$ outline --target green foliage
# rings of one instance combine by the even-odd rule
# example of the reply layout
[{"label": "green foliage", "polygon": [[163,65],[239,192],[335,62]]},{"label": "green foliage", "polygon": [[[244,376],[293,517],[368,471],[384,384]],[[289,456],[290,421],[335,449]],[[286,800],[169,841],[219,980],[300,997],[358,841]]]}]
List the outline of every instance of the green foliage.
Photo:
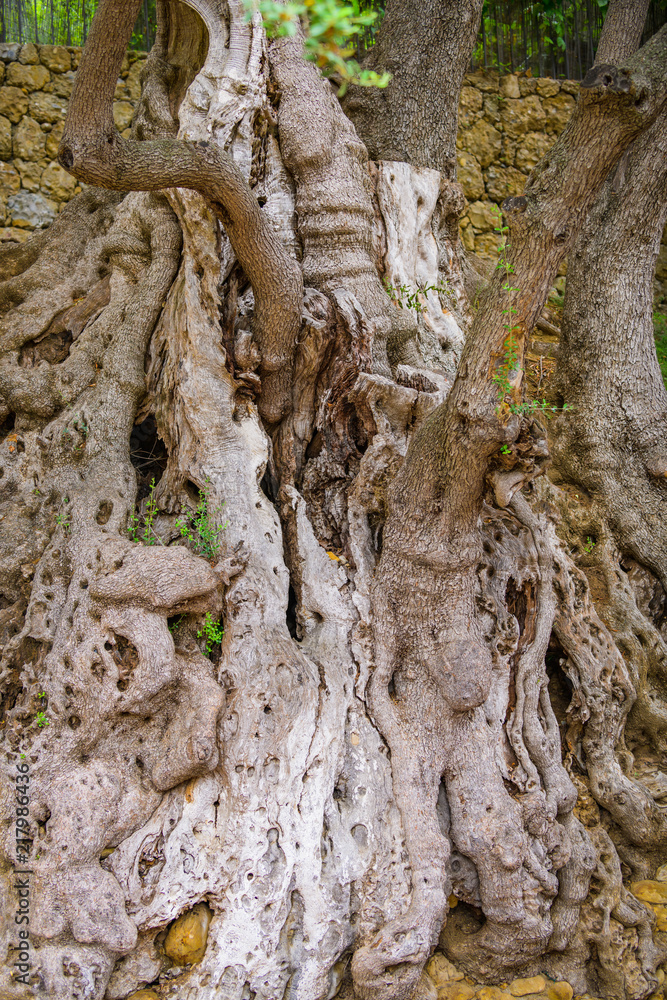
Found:
[{"label": "green foliage", "polygon": [[176,525],[182,537],[186,538],[195,553],[211,560],[219,553],[221,546],[220,536],[227,526],[227,522],[221,526],[217,526],[214,519],[221,513],[222,507],[210,508],[211,488],[208,478],[204,487],[199,492],[199,503],[194,513],[190,513],[176,521]]},{"label": "green foliage", "polygon": [[507,455],[511,454],[511,449],[509,445],[505,444],[503,444],[500,450],[502,454],[506,454]]},{"label": "green foliage", "polygon": [[259,10],[268,37],[295,36],[300,25],[304,28],[304,45],[306,58],[315,62],[325,75],[336,74],[340,81],[339,97],[343,95],[350,84],[383,88],[387,86],[391,78],[390,74],[365,70],[351,57],[354,51],[352,44],[364,30],[374,25],[379,14],[373,10],[363,14],[359,0],[288,0],[285,4],[271,0],[244,0],[249,19],[254,11]]},{"label": "green foliage", "polygon": [[[55,519],[57,524],[62,527],[65,535],[69,535],[71,531],[71,515],[69,510],[65,509],[57,514]],[[62,502],[65,506],[69,503],[69,498],[65,495]]]},{"label": "green foliage", "polygon": [[667,388],[667,316],[659,312],[654,312],[653,317],[654,331],[657,356],[665,385]]},{"label": "green foliage", "polygon": [[205,646],[207,655],[211,653],[215,645],[220,645],[224,635],[224,630],[219,622],[214,621],[212,613],[206,612],[205,619],[202,629],[197,631],[197,638],[205,637]]},{"label": "green foliage", "polygon": [[168,626],[169,630],[172,635],[177,631],[181,624],[185,616],[181,615],[178,619]]},{"label": "green foliage", "polygon": [[586,553],[591,553],[596,545],[596,541],[590,536],[587,536],[583,548]]},{"label": "green foliage", "polygon": [[446,281],[440,281],[435,285],[422,285],[413,290],[407,285],[393,286],[386,277],[382,280],[384,287],[396,306],[413,310],[418,314],[424,312],[426,307],[420,298],[432,290],[440,294],[452,298],[452,290]]},{"label": "green foliage", "polygon": [[35,717],[35,721],[36,725],[40,728],[44,728],[50,724],[45,712],[43,711],[38,711]]},{"label": "green foliage", "polygon": [[154,527],[154,521],[158,513],[158,506],[154,494],[156,486],[155,479],[151,478],[145,514],[141,518],[135,514],[131,515],[129,534],[132,541],[141,543],[148,546],[163,544],[162,540],[156,533]]}]

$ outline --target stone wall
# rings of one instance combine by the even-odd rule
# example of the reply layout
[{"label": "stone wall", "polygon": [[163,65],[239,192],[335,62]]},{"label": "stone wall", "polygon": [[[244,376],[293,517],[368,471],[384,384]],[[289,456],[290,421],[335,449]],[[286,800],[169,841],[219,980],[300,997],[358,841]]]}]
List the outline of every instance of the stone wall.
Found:
[{"label": "stone wall", "polygon": [[[69,200],[81,190],[75,179],[59,166],[56,160],[65,114],[81,52],[80,48],[12,43],[0,45],[0,241],[24,241],[33,229],[48,225]],[[140,71],[146,54],[130,52],[124,63],[117,86],[114,116],[119,130],[125,131],[130,123],[135,103],[140,95]]]},{"label": "stone wall", "polygon": [[[492,205],[501,203],[505,197],[522,193],[529,172],[558,137],[573,110],[579,86],[577,82],[512,75],[500,77],[494,71],[466,75],[461,95],[458,146],[459,178],[469,204],[460,226],[465,248],[493,260],[498,242]],[[0,241],[24,241],[32,230],[49,224],[70,198],[80,190],[75,180],[55,161],[66,108],[81,50],[73,47],[0,44]],[[140,90],[140,74],[146,53],[128,52],[116,90],[114,116],[121,133],[128,128]],[[656,274],[656,300],[667,307],[667,233],[666,229]]]},{"label": "stone wall", "polygon": [[[552,145],[563,130],[575,105],[579,84],[573,81],[512,75],[500,77],[494,70],[486,73],[473,73],[465,75],[459,107],[458,160],[458,177],[468,201],[467,211],[461,221],[461,235],[465,248],[491,260],[497,257],[498,235],[493,231],[497,223],[492,207],[507,197],[522,194],[528,174]],[[667,230],[666,226],[656,270],[655,304],[667,309]],[[564,264],[560,274],[565,274]]]}]

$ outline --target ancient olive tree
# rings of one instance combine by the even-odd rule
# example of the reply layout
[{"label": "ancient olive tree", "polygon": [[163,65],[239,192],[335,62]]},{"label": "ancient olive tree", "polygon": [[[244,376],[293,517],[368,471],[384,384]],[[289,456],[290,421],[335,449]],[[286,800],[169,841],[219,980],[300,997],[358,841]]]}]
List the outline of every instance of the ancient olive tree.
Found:
[{"label": "ancient olive tree", "polygon": [[[0,253],[0,405],[5,437],[0,455],[3,747],[3,997],[122,998],[147,982],[180,999],[407,1000],[434,996],[424,965],[436,944],[482,982],[540,969],[601,996],[641,998],[653,992],[661,953],[651,912],[624,888],[622,876],[652,876],[665,838],[664,788],[647,776],[665,728],[665,490],[662,427],[666,401],[646,327],[651,261],[636,219],[650,207],[649,232],[664,218],[664,145],[667,39],[664,29],[634,55],[634,44],[590,71],[568,127],[529,180],[525,196],[508,201],[506,266],[484,281],[463,256],[456,231],[464,200],[455,180],[456,99],[479,24],[481,0],[391,0],[364,68],[393,73],[385,91],[351,85],[343,95],[304,57],[301,34],[268,40],[258,13],[248,20],[242,0],[159,1],[159,28],[129,137],[117,134],[111,103],[138,2],[102,0],[79,68],[58,158],[86,187],[48,230]],[[522,393],[523,353],[560,264],[569,252],[575,292],[565,322],[559,393],[583,409],[561,409],[552,426],[557,461],[549,481],[547,427]],[[30,869],[30,971],[12,974],[17,774],[29,774],[29,818],[20,835]],[[192,964],[174,968],[163,950],[168,927],[191,910],[207,930],[206,947]],[[599,320],[591,266],[577,279],[576,260],[593,251],[600,282],[608,249],[625,280],[605,294],[618,304]],[[639,291],[615,242],[619,221],[638,238],[627,256],[643,270]],[[615,325],[620,300],[637,337]],[[618,0],[610,24],[625,24],[628,3]],[[630,170],[635,179],[622,207],[616,196]],[[596,406],[616,416],[604,430],[595,423]],[[617,473],[626,452],[634,464],[627,484]]]}]

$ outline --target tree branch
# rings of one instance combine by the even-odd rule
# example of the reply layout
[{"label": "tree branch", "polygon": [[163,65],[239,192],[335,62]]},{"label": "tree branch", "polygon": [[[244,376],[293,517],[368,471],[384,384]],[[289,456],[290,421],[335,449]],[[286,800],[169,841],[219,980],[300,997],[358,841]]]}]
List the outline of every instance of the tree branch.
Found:
[{"label": "tree branch", "polygon": [[285,371],[291,370],[301,314],[302,284],[300,269],[282,245],[230,155],[205,141],[195,143],[180,139],[164,138],[142,142],[122,139],[113,122],[113,98],[116,82],[138,10],[139,0],[104,0],[97,10],[75,82],[59,152],[59,163],[81,181],[117,190],[152,190],[175,187],[195,189],[206,198],[225,228],[236,255],[252,285],[255,297],[254,329],[262,357],[260,373],[268,377],[281,373],[269,386],[265,383],[262,403],[263,417],[273,424],[282,418],[288,406],[290,378],[284,379]]}]

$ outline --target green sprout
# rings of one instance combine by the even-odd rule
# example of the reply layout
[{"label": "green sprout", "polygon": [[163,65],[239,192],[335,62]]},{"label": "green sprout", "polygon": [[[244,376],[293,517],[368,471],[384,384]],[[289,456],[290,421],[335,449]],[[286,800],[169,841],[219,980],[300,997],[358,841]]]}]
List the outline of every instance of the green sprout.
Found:
[{"label": "green sprout", "polygon": [[210,508],[212,488],[207,477],[205,485],[199,492],[199,502],[194,513],[188,513],[176,521],[176,526],[182,537],[186,539],[195,553],[209,559],[215,558],[221,549],[220,536],[227,526],[228,522],[218,527],[214,519],[222,512],[222,507]]},{"label": "green sprout", "polygon": [[211,654],[214,645],[220,645],[224,635],[224,630],[219,622],[215,621],[211,612],[206,612],[205,619],[202,629],[197,631],[197,637],[200,638],[204,636],[206,641],[206,653]]}]

